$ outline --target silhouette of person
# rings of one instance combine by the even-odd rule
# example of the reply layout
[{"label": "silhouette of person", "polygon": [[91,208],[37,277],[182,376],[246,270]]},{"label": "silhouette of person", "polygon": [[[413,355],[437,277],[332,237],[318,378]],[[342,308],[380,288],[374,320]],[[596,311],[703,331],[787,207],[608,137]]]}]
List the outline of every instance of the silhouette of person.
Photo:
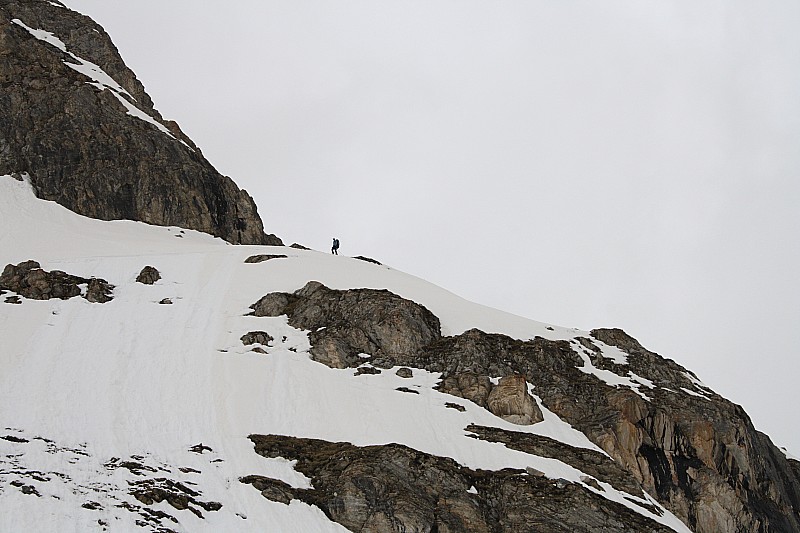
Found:
[{"label": "silhouette of person", "polygon": [[338,255],[339,244],[340,244],[338,239],[337,238],[333,238],[333,242],[331,250],[331,254]]}]

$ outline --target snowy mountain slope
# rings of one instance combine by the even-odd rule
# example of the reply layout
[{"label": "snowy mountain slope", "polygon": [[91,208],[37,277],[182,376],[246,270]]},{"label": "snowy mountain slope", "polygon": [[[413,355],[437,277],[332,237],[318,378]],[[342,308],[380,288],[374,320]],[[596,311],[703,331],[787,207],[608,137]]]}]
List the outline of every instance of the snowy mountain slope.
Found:
[{"label": "snowy mountain slope", "polygon": [[[36,199],[25,182],[0,178],[0,253],[7,264],[35,258],[45,270],[59,269],[74,275],[103,277],[116,286],[112,302],[96,305],[81,299],[36,301],[25,299],[21,305],[1,304],[2,365],[0,415],[2,462],[0,469],[0,530],[77,531],[109,523],[112,530],[136,529],[137,514],[115,505],[142,506],[126,485],[152,469],[203,494],[196,500],[221,502],[219,511],[203,511],[204,521],[185,511],[163,525],[176,530],[256,530],[269,523],[276,531],[338,530],[319,510],[294,501],[289,506],[267,501],[238,478],[253,474],[289,479],[292,484],[308,482],[287,463],[255,456],[248,434],[261,433],[350,442],[358,446],[399,443],[435,456],[451,457],[466,467],[484,469],[533,468],[554,479],[563,478],[679,531],[689,530],[668,512],[662,517],[631,502],[655,503],[647,494],[624,494],[601,479],[587,483],[590,476],[559,460],[525,453],[467,436],[468,424],[541,434],[575,447],[599,451],[598,447],[540,404],[546,420],[531,426],[512,425],[471,402],[435,391],[438,374],[415,369],[413,379],[398,378],[394,371],[356,377],[353,369],[331,369],[309,359],[307,334],[289,326],[285,317],[247,317],[248,306],[266,292],[295,290],[313,278],[335,288],[381,287],[423,304],[441,318],[444,332],[456,335],[474,326],[523,338],[547,335],[554,339],[571,339],[589,333],[548,326],[470,303],[405,273],[349,258],[286,248],[232,246],[200,233],[127,222],[101,222],[76,215],[55,204]],[[277,341],[260,355],[238,339],[252,329],[266,329]],[[160,269],[163,278],[152,287],[134,282],[137,274],[148,263]],[[258,264],[244,264],[246,257],[263,252],[285,254],[290,257]],[[175,510],[164,502],[155,508],[175,516]],[[400,385],[417,389],[418,395],[396,391]],[[459,403],[465,411],[445,408],[447,402]],[[114,463],[127,461],[141,466],[113,467]],[[163,298],[170,298],[173,305],[158,305]],[[200,455],[189,448],[202,443]]]},{"label": "snowy mountain slope", "polygon": [[90,19],[48,0],[0,0],[0,173],[21,176],[31,184],[0,175],[0,266],[7,264],[0,276],[0,530],[305,531],[623,531],[800,531],[800,466],[754,429],[744,411],[713,392],[686,369],[647,350],[620,329],[579,331],[534,322],[467,302],[435,286],[382,265],[284,247],[234,247],[207,235],[179,228],[86,219],[30,193],[99,219],[128,219],[200,229],[234,242],[277,245],[281,240],[265,234],[251,197],[217,173],[175,123],[164,121],[103,30]]}]

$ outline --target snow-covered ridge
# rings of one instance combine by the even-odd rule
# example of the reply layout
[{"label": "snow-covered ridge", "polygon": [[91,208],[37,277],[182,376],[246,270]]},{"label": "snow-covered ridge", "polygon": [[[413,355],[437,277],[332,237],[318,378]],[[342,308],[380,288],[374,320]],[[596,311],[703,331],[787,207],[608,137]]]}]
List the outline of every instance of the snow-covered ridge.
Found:
[{"label": "snow-covered ridge", "polygon": [[78,56],[67,50],[65,43],[51,32],[41,29],[35,29],[28,26],[19,19],[12,19],[11,22],[23,28],[34,37],[56,48],[70,56],[76,63],[64,60],[63,63],[69,67],[79,72],[92,80],[89,84],[101,90],[109,90],[125,108],[128,114],[153,125],[165,134],[174,139],[174,135],[162,124],[154,118],[133,104],[137,100],[99,66]]}]

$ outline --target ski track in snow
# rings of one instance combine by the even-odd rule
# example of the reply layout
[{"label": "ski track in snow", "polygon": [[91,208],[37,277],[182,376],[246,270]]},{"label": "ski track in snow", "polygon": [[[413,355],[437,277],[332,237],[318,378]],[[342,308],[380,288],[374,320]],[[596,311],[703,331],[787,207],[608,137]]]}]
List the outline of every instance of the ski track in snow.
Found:
[{"label": "ski track in snow", "polygon": [[[47,270],[58,269],[76,275],[102,277],[116,286],[112,302],[94,305],[81,298],[44,301],[23,300],[21,305],[0,304],[0,365],[0,428],[19,428],[30,443],[0,442],[0,450],[35,469],[44,465],[73,479],[35,483],[39,493],[54,496],[52,513],[35,512],[35,497],[14,489],[0,492],[0,531],[19,530],[35,518],[38,531],[63,531],[66,522],[83,531],[84,516],[127,524],[117,508],[110,506],[101,512],[82,509],[74,491],[90,481],[111,458],[144,457],[155,464],[198,468],[202,499],[222,502],[225,507],[201,520],[182,511],[180,527],[190,531],[242,530],[263,523],[276,524],[276,530],[343,531],[318,509],[295,501],[289,506],[265,500],[258,491],[237,481],[242,475],[259,474],[281,479],[295,487],[308,487],[311,482],[284,460],[267,460],[254,453],[248,434],[264,433],[349,442],[358,446],[399,443],[436,456],[451,457],[466,467],[492,470],[533,467],[552,478],[563,478],[680,531],[690,531],[671,514],[653,515],[630,500],[658,506],[648,495],[628,495],[597,479],[603,491],[585,483],[586,474],[560,461],[508,449],[502,444],[470,438],[465,428],[471,423],[548,436],[573,446],[603,451],[544,407],[529,384],[546,420],[528,427],[510,424],[467,400],[436,392],[439,374],[413,368],[413,378],[400,378],[393,369],[357,376],[354,369],[335,370],[309,359],[308,333],[288,326],[286,317],[248,317],[249,306],[269,291],[292,292],[314,279],[336,289],[382,287],[426,306],[440,318],[444,335],[455,335],[474,327],[523,339],[541,337],[572,340],[589,333],[539,323],[469,302],[413,276],[385,267],[319,252],[260,246],[231,246],[206,234],[127,221],[106,222],[84,218],[54,203],[35,199],[27,183],[0,176],[0,260],[7,264],[34,258]],[[262,355],[243,345],[239,337],[250,331],[266,331],[275,339]],[[51,439],[61,447],[83,450],[88,455],[46,454],[36,437]],[[134,281],[145,265],[158,267],[163,278],[150,287]],[[125,476],[112,472],[106,498],[124,498]],[[215,467],[206,457],[187,450],[198,443],[209,446],[226,467]],[[254,264],[243,263],[249,255],[279,252],[290,257]],[[626,361],[617,349],[593,342],[623,369]],[[636,390],[648,381],[629,374],[617,377]],[[446,402],[462,404],[464,412],[444,407]],[[0,481],[11,475],[0,462]],[[415,389],[419,395],[397,391],[399,386]],[[159,305],[161,299],[171,298],[173,305]]]}]

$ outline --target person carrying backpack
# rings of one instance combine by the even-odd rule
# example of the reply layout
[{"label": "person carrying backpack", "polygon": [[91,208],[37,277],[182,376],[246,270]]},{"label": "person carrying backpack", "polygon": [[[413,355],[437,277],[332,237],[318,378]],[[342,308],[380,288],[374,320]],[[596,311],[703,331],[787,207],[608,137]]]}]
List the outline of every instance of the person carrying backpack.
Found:
[{"label": "person carrying backpack", "polygon": [[333,238],[333,242],[332,246],[331,253],[335,255],[338,255],[339,244],[340,244],[338,239],[337,238]]}]

